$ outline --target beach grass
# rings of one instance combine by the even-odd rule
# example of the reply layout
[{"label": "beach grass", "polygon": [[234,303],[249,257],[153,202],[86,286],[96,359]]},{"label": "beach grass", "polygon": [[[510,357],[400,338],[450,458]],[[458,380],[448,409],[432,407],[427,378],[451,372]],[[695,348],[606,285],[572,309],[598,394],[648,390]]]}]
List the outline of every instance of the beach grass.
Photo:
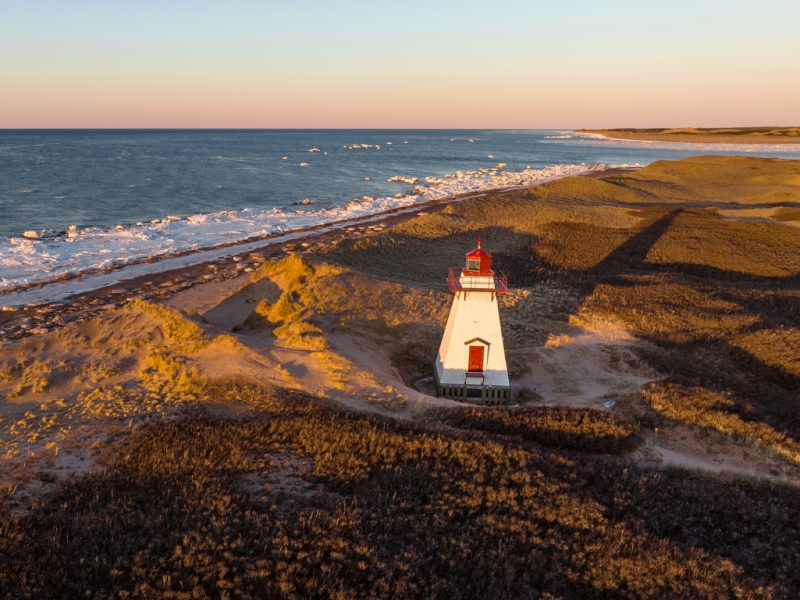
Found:
[{"label": "beach grass", "polygon": [[[385,230],[349,238],[257,268],[249,279],[254,287],[269,282],[278,290],[248,306],[234,332],[263,336],[280,351],[312,359],[334,391],[384,415],[352,411],[328,398],[235,377],[213,377],[197,368],[199,354],[211,365],[243,343],[233,335],[219,334],[198,314],[143,302],[19,345],[2,360],[0,379],[9,401],[46,395],[66,381],[81,388],[76,401],[53,398],[1,428],[49,449],[55,430],[76,417],[107,426],[95,446],[96,469],[87,475],[35,484],[49,487],[24,510],[13,509],[13,486],[3,487],[0,526],[0,589],[6,597],[536,598],[615,597],[788,598],[800,591],[800,516],[796,483],[776,481],[776,472],[737,473],[665,468],[641,458],[656,451],[656,430],[725,438],[793,468],[800,460],[800,228],[794,226],[800,162],[744,157],[697,157],[626,172],[567,178],[528,190],[467,199]],[[615,395],[613,407],[544,406],[542,396],[528,387],[514,388],[519,407],[505,409],[434,404],[399,394],[429,376],[451,299],[444,280],[448,266],[459,265],[479,235],[514,289],[500,300],[510,375],[515,382],[526,376],[539,353],[575,343],[578,333],[598,333],[609,370],[633,369],[644,383]],[[382,357],[397,378],[390,386],[335,347],[356,338],[371,358]],[[47,353],[47,339],[72,353],[72,362]],[[370,393],[351,385],[353,379],[369,381]],[[288,368],[276,363],[275,372],[292,381]]]},{"label": "beach grass", "polygon": [[[523,303],[501,313],[511,356],[539,340],[529,324],[536,317],[568,322],[572,316],[612,319],[623,324],[638,338],[652,343],[636,350],[643,362],[664,376],[679,376],[691,381],[692,386],[731,395],[733,404],[724,410],[738,411],[756,432],[762,426],[800,441],[800,413],[797,409],[797,391],[800,387],[800,230],[774,218],[735,218],[737,206],[743,210],[779,199],[785,212],[798,210],[794,198],[800,198],[800,161],[712,156],[657,163],[638,171],[595,178],[568,178],[523,192],[473,199],[449,206],[442,214],[415,219],[388,232],[359,240],[344,240],[322,258],[370,274],[426,289],[445,290],[443,275],[450,264],[459,262],[479,234],[494,257],[494,266],[508,274],[512,287],[527,288],[537,300],[532,308]],[[673,415],[674,419],[699,422],[700,418]],[[754,432],[753,439],[767,439]]]},{"label": "beach grass", "polygon": [[[305,396],[223,382],[215,383],[220,399],[244,398],[258,408],[256,415],[243,421],[198,417],[137,427],[103,448],[101,472],[69,483],[34,506],[29,514],[5,521],[0,530],[0,588],[14,597],[114,596],[119,597],[361,597],[365,598],[474,597],[706,597],[779,598],[798,589],[800,518],[794,487],[749,479],[673,470],[652,470],[613,460],[589,433],[592,454],[545,447],[523,436],[489,434],[483,423],[463,414],[457,425],[479,424],[481,431],[444,428],[343,411]],[[576,438],[609,418],[567,419]],[[612,420],[606,427],[625,436],[631,428]],[[710,497],[725,497],[724,503],[708,503]],[[489,429],[508,420],[488,421]]]}]

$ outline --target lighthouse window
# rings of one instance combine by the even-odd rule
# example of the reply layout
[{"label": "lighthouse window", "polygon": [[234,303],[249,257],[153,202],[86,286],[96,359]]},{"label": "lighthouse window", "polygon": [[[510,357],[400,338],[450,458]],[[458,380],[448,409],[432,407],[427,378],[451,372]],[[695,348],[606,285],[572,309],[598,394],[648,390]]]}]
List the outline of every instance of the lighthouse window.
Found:
[{"label": "lighthouse window", "polygon": [[470,271],[479,271],[480,269],[480,261],[478,260],[472,259],[468,259],[467,262],[467,270]]}]

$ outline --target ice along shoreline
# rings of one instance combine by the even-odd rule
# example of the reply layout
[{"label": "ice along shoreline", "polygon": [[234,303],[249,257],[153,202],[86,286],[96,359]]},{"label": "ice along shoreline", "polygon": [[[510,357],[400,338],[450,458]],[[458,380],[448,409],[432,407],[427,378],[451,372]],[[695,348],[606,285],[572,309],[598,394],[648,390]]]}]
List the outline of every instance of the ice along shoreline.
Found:
[{"label": "ice along shoreline", "polygon": [[[0,273],[0,305],[18,307],[30,302],[54,301],[147,274],[188,266],[256,249],[267,244],[286,242],[312,234],[344,228],[355,223],[376,220],[388,215],[417,210],[433,204],[453,202],[484,193],[493,193],[530,187],[564,177],[585,174],[629,165],[563,165],[505,173],[490,178],[472,177],[473,172],[456,172],[455,181],[428,179],[428,185],[415,188],[415,193],[392,198],[382,198],[359,202],[353,201],[341,209],[304,213],[297,218],[312,222],[290,229],[282,229],[283,221],[273,221],[276,230],[271,232],[261,231],[255,235],[241,234],[241,238],[196,247],[172,248],[159,254],[143,253],[124,260],[103,258],[108,254],[103,247],[98,253],[101,264],[93,265],[83,256],[83,263],[56,266],[56,270],[35,269],[38,265],[21,265],[17,277],[8,277],[10,269],[5,269],[5,277]],[[29,249],[34,244],[42,245],[44,251],[59,245],[81,243],[75,242],[40,240],[24,240]],[[184,220],[190,228],[192,216]],[[329,220],[321,220],[326,217],[335,217]],[[255,227],[264,225],[256,222]]]}]

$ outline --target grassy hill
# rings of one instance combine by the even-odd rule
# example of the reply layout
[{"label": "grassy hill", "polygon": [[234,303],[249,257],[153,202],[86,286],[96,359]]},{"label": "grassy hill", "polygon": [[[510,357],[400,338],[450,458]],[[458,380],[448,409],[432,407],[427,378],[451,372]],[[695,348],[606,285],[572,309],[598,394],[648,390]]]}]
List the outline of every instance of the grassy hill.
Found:
[{"label": "grassy hill", "polygon": [[[635,172],[563,179],[526,191],[468,199],[386,230],[342,240],[311,255],[292,256],[254,271],[247,285],[203,316],[141,303],[48,336],[87,354],[84,367],[45,354],[47,336],[4,347],[0,386],[14,402],[65,389],[47,377],[59,370],[77,396],[62,417],[66,426],[18,482],[3,488],[0,531],[0,596],[10,598],[188,598],[795,598],[800,596],[800,203],[800,162],[757,158],[699,157],[655,164]],[[444,276],[479,236],[514,289],[500,310],[519,408],[488,409],[444,404],[392,412],[374,398],[356,404],[358,389],[348,386],[361,356],[384,356],[396,379],[391,394],[429,373],[448,299]],[[549,349],[577,345],[578,333],[597,323],[625,332],[624,349],[601,337],[604,377],[629,368],[648,375],[639,387],[585,405],[541,401],[521,387]],[[670,467],[650,459],[660,435],[699,447],[711,466],[722,448],[731,456],[755,456],[751,473]],[[335,397],[302,389],[303,356],[336,368],[341,397],[372,413],[347,408]],[[71,446],[96,461],[94,470],[57,480],[46,467]],[[13,502],[18,486],[43,490],[25,511]],[[227,331],[211,324],[227,305],[243,312]],[[39,416],[31,401],[30,415],[9,426],[31,431]],[[269,384],[247,379],[254,365],[276,375]],[[342,359],[346,338],[362,343],[363,351]],[[268,343],[292,360],[268,364]],[[567,379],[580,377],[569,363],[558,365]],[[100,393],[111,379],[117,395]],[[116,363],[105,376],[99,365]]]}]

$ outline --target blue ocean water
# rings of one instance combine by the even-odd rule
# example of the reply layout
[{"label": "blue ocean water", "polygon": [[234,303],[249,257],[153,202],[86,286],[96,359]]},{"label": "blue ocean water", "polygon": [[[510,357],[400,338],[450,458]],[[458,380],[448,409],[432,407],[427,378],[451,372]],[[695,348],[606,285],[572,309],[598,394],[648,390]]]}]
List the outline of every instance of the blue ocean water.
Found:
[{"label": "blue ocean water", "polygon": [[[0,290],[62,273],[141,258],[151,240],[153,254],[195,248],[253,234],[247,219],[259,219],[258,233],[280,230],[260,225],[270,220],[287,224],[289,216],[308,214],[304,226],[343,216],[356,198],[362,202],[360,212],[386,209],[386,203],[370,201],[410,193],[411,185],[386,182],[394,176],[425,178],[503,165],[503,171],[538,169],[553,165],[608,164],[642,164],[703,153],[732,154],[747,152],[765,156],[800,157],[784,147],[698,145],[628,142],[592,139],[564,131],[518,130],[0,130]],[[50,237],[71,227],[81,235]],[[151,221],[169,217],[172,221],[149,227]],[[22,233],[32,231],[41,239],[24,239]],[[107,263],[91,258],[107,255]],[[169,225],[180,217],[182,227]]]}]

